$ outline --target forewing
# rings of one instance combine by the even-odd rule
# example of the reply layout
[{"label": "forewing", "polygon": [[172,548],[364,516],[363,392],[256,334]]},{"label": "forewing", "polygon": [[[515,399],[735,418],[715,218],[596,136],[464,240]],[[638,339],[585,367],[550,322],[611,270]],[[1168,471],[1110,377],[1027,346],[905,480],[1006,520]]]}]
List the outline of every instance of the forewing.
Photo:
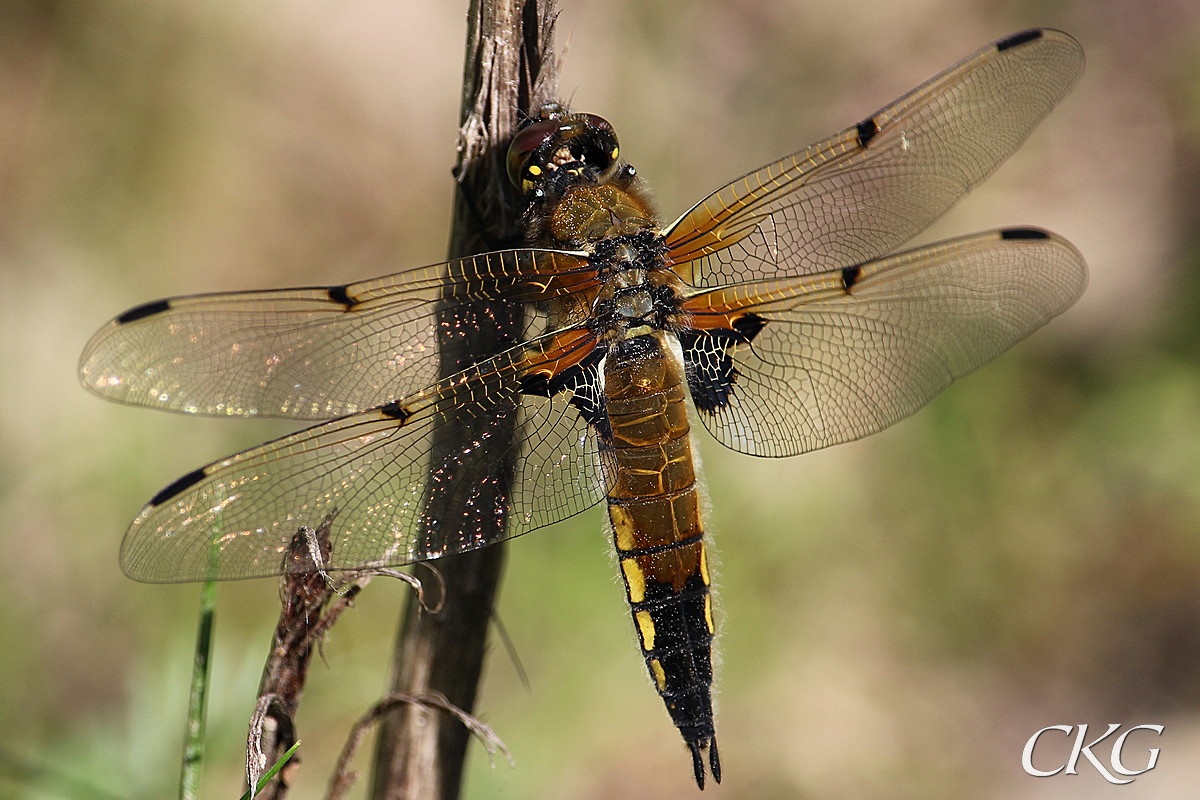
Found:
[{"label": "forewing", "polygon": [[701,287],[821,272],[845,267],[887,254],[923,230],[1011,154],[1078,78],[1083,65],[1083,50],[1071,36],[1056,30],[1032,30],[1014,35],[986,47],[856,125],[802,151],[753,171],[709,195],[669,228],[667,235],[668,259],[687,283]]},{"label": "forewing", "polygon": [[[146,582],[167,582],[258,577],[286,572],[288,545],[301,526],[316,528],[331,514],[330,553],[322,562],[326,570],[401,564],[464,552],[556,522],[591,506],[603,497],[595,435],[571,401],[571,391],[526,391],[571,367],[592,352],[595,342],[587,331],[566,331],[511,350],[403,400],[333,420],[237,454],[186,475],[157,494],[133,521],[122,546],[121,563],[128,576]],[[579,393],[596,375],[591,367],[571,382]]]},{"label": "forewing", "polygon": [[[190,296],[152,302],[130,309],[99,331],[86,346],[79,367],[82,384],[103,397],[126,403],[200,414],[325,419],[371,408],[410,394],[439,380],[439,348],[480,332],[444,323],[435,327],[436,313],[453,306],[480,300],[524,304],[555,300],[594,288],[595,277],[582,253],[528,249],[491,252],[349,285]],[[475,326],[487,322],[477,314],[472,317]],[[555,328],[570,323],[559,319]]]},{"label": "forewing", "polygon": [[700,293],[685,301],[696,329],[682,337],[693,396],[705,426],[720,442],[736,450],[759,456],[789,456],[852,440],[877,432],[917,410],[956,378],[990,360],[1070,306],[1082,292],[1088,275],[1081,254],[1065,240],[1037,229],[1010,229],[983,233],[912,250],[850,268],[790,279],[742,284]]}]

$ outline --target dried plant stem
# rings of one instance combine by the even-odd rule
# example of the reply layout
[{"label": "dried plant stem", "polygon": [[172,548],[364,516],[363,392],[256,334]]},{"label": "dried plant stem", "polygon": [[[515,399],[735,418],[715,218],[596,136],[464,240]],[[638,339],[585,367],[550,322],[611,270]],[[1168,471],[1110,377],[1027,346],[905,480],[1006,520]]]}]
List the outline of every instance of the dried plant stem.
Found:
[{"label": "dried plant stem", "polygon": [[[473,0],[470,11],[457,175],[459,182],[449,256],[458,257],[520,242],[519,204],[506,176],[505,149],[522,118],[554,97],[554,61],[548,56],[554,18],[550,0]],[[504,548],[495,546],[436,562],[446,587],[444,608],[437,614],[425,613],[417,602],[409,603],[394,650],[391,695],[409,697],[440,697],[465,715],[473,708],[504,557]],[[376,751],[372,798],[457,798],[470,732],[457,715],[426,703],[397,703],[384,718]],[[489,308],[459,308],[441,319],[452,324],[466,314],[502,321],[454,347],[443,347],[442,370],[446,375],[514,343],[521,321],[512,317],[513,309],[496,304]],[[511,474],[501,458],[494,491],[507,493]],[[436,519],[462,518],[463,512],[448,506],[425,511]],[[471,437],[470,429],[448,424],[449,436]],[[454,439],[435,441],[435,451],[456,448]],[[496,458],[483,449],[476,454],[480,459]]]}]

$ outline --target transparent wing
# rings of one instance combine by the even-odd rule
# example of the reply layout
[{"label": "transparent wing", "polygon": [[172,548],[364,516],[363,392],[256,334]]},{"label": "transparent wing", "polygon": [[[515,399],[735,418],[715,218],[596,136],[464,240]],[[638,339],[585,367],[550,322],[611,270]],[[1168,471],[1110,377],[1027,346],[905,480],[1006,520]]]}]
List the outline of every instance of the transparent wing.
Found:
[{"label": "transparent wing", "polygon": [[686,301],[698,331],[747,331],[743,341],[716,355],[701,342],[684,356],[694,376],[726,356],[727,392],[699,416],[715,438],[735,450],[759,456],[790,456],[876,433],[917,410],[955,379],[990,360],[1072,305],[1086,286],[1087,270],[1081,254],[1067,241],[1037,229],[1010,229],[973,235],[901,253],[850,268],[789,279],[749,283],[702,292]]},{"label": "transparent wing", "polygon": [[[595,287],[595,276],[581,253],[529,249],[492,252],[344,286],[201,295],[160,300],[130,309],[100,330],[85,347],[79,369],[83,385],[109,400],[198,414],[326,419],[367,409],[410,394],[439,379],[439,347],[474,334],[490,321],[476,317],[458,328],[448,322],[435,327],[438,311],[452,305],[488,299],[521,304],[557,300]],[[559,318],[554,328],[571,323]]]},{"label": "transparent wing", "polygon": [[[289,543],[301,525],[315,528],[332,513],[331,549],[322,566],[329,570],[400,564],[464,552],[556,522],[592,506],[604,496],[596,439],[565,390],[546,396],[521,392],[533,376],[552,376],[593,350],[594,340],[587,331],[566,331],[517,347],[403,400],[327,422],[234,455],[187,474],[157,494],[134,519],[122,545],[121,564],[129,576],[146,582],[166,582],[259,577],[287,571]],[[584,380],[575,380],[576,391],[585,392]],[[510,475],[512,490],[503,490]]]},{"label": "transparent wing", "polygon": [[924,229],[1009,156],[1079,77],[1084,61],[1081,47],[1070,35],[1052,29],[1021,32],[984,48],[853,127],[748,174],[709,195],[667,230],[668,259],[686,282],[701,288],[838,269],[888,254]]}]

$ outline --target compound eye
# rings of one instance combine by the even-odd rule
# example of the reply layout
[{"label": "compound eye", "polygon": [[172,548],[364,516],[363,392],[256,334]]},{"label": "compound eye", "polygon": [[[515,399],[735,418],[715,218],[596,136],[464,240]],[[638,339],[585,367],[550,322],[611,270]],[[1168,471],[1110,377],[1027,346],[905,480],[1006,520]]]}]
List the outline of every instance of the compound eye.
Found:
[{"label": "compound eye", "polygon": [[574,116],[580,122],[588,134],[585,138],[587,144],[586,155],[587,162],[601,172],[608,169],[617,160],[619,153],[619,143],[615,132],[611,124],[603,118],[592,114],[581,113]]},{"label": "compound eye", "polygon": [[511,182],[518,188],[525,190],[529,188],[526,183],[537,176],[536,172],[530,176],[526,171],[541,170],[539,166],[528,163],[534,152],[558,132],[561,124],[557,121],[548,119],[531,124],[516,134],[511,143],[507,156],[507,171]]}]

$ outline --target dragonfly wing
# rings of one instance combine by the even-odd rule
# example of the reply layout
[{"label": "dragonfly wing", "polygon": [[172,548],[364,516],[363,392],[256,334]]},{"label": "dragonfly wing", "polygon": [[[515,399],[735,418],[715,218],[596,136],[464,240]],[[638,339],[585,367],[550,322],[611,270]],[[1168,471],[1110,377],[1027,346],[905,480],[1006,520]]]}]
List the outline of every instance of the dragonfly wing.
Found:
[{"label": "dragonfly wing", "polygon": [[121,563],[128,576],[150,583],[259,577],[287,571],[289,543],[302,525],[315,529],[332,513],[331,550],[323,564],[327,571],[401,564],[464,552],[556,522],[592,506],[604,496],[596,437],[591,429],[599,387],[595,341],[588,331],[570,330],[540,338],[446,379],[408,398],[321,424],[242,452],[189,473],[158,493],[134,519],[122,545]]},{"label": "dragonfly wing", "polygon": [[840,269],[887,254],[918,234],[1007,158],[1080,76],[1084,55],[1078,41],[1057,30],[1032,30],[1012,36],[984,48],[858,124],[804,150],[753,171],[709,195],[667,230],[668,259],[688,284],[704,287]]},{"label": "dragonfly wing", "polygon": [[224,416],[276,416],[301,419],[326,419],[375,407],[434,383],[440,376],[439,347],[479,333],[479,326],[490,324],[485,314],[472,314],[471,325],[435,324],[439,310],[480,300],[500,301],[499,307],[550,300],[592,288],[596,283],[583,254],[534,249],[491,252],[344,286],[201,295],[156,301],[130,309],[99,331],[86,346],[79,367],[84,386],[110,400],[184,412]]},{"label": "dragonfly wing", "polygon": [[758,456],[790,456],[870,435],[913,413],[955,379],[990,360],[1070,306],[1082,292],[1088,275],[1081,253],[1063,239],[1036,229],[1008,229],[963,237],[832,272],[725,287],[695,294],[684,305],[693,315],[694,330],[681,335],[693,397],[705,426],[723,445]]}]

